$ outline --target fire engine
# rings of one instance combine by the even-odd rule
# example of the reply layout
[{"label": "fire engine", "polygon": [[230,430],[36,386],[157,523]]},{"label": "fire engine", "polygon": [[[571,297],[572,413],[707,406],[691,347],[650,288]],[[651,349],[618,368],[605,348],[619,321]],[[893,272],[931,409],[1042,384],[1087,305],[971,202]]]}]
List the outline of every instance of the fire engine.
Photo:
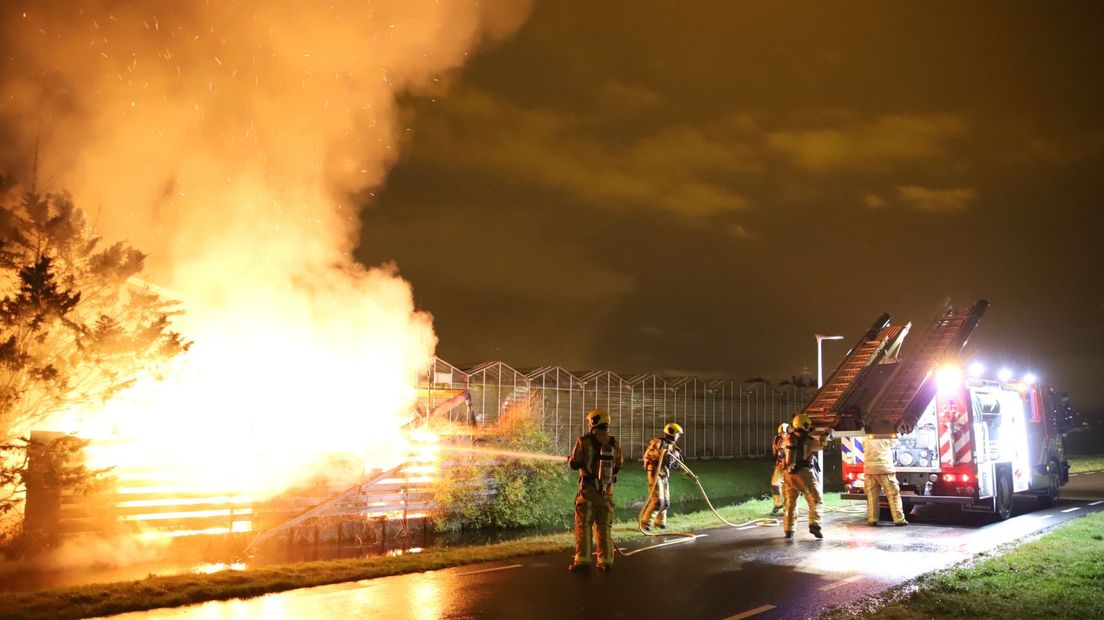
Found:
[{"label": "fire engine", "polygon": [[1011,515],[1014,494],[1034,495],[1041,506],[1052,506],[1069,477],[1060,428],[1061,398],[1053,389],[1037,385],[1033,377],[990,379],[964,370],[961,355],[967,340],[989,305],[983,299],[967,309],[946,307],[914,345],[902,353],[902,344],[912,325],[891,325],[889,315],[882,315],[852,348],[805,409],[819,431],[834,430],[841,438],[845,499],[863,499],[863,442],[865,437],[897,438],[893,455],[904,504],[953,504],[965,511],[993,513],[1003,520]]}]

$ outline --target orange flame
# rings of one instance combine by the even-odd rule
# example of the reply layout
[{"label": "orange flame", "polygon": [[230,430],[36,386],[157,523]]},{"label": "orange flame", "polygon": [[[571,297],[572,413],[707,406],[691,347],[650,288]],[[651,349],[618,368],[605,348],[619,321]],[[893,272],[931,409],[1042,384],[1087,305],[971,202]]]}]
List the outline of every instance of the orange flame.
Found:
[{"label": "orange flame", "polygon": [[150,254],[148,277],[187,307],[174,324],[195,345],[167,378],[141,377],[134,387],[110,405],[62,411],[50,426],[101,440],[89,453],[92,466],[116,466],[127,477],[144,468],[157,471],[146,484],[122,487],[155,502],[167,476],[178,476],[178,487],[210,499],[266,498],[322,472],[334,482],[368,467],[384,468],[406,458],[407,443],[399,431],[415,398],[415,377],[429,364],[436,342],[428,315],[415,309],[410,288],[391,265],[368,269],[351,258],[359,232],[358,198],[380,183],[396,156],[403,133],[394,102],[401,92],[439,90],[439,77],[460,66],[481,39],[507,36],[524,21],[530,2],[401,0],[367,3],[338,0],[317,8],[292,0],[240,3],[44,1],[0,8],[0,56],[6,58],[0,130],[28,163],[35,151],[38,176],[71,190],[108,240],[126,239]]}]

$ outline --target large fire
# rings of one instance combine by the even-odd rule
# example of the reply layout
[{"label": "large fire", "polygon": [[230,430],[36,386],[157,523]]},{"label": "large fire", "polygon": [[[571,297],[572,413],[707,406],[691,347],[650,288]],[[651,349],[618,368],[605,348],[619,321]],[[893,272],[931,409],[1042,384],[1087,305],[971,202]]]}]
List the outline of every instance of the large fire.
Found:
[{"label": "large fire", "polygon": [[[368,3],[346,0],[314,5],[293,0],[231,3],[34,0],[0,5],[3,75],[2,131],[11,144],[0,165],[36,181],[41,191],[70,190],[107,240],[124,239],[150,254],[146,276],[159,292],[181,300],[186,312],[173,323],[195,345],[167,378],[147,377],[109,406],[62,412],[50,428],[101,439],[92,453],[93,465],[113,465],[138,480],[144,467],[180,472],[179,485],[244,505],[324,472],[335,473],[334,458],[352,459],[359,468],[384,468],[405,458],[408,447],[399,431],[414,400],[415,379],[431,360],[435,344],[429,315],[415,309],[410,288],[392,266],[365,269],[351,258],[359,234],[358,208],[397,156],[406,128],[399,120],[395,97],[406,91],[434,91],[483,38],[505,36],[521,25],[529,2],[398,0]],[[133,506],[157,505],[144,495]]]}]

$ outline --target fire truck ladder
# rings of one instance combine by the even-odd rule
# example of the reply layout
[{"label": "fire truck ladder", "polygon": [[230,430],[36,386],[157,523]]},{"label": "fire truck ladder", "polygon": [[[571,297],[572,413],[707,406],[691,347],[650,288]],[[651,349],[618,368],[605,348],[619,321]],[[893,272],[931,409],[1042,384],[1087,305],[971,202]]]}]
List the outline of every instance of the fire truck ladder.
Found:
[{"label": "fire truck ladder", "polygon": [[884,336],[890,322],[890,314],[882,314],[859,341],[846,355],[808,405],[804,408],[803,413],[812,419],[814,428],[818,430],[832,428],[838,424],[840,416],[834,410],[834,406],[851,387],[855,384],[859,377],[885,348],[888,342]]},{"label": "fire truck ladder", "polygon": [[906,355],[864,413],[863,423],[874,434],[909,433],[935,394],[936,385],[932,377],[934,368],[939,363],[957,358],[988,306],[988,301],[981,300],[967,309],[956,309],[948,306],[936,319],[921,339],[917,349],[913,353]]}]

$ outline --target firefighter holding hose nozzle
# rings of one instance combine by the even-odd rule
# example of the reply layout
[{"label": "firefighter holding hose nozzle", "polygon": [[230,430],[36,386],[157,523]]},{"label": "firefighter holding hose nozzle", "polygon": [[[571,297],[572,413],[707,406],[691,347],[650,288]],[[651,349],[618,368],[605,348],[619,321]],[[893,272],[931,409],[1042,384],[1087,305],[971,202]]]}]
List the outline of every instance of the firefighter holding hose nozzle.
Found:
[{"label": "firefighter holding hose nozzle", "polygon": [[662,530],[667,528],[667,512],[670,506],[670,470],[681,458],[677,442],[683,431],[682,427],[675,422],[664,425],[663,436],[654,438],[650,441],[643,456],[644,468],[647,473],[649,493],[647,506],[639,528],[645,532],[650,531],[654,518],[654,525]]},{"label": "firefighter holding hose nozzle", "polygon": [[579,471],[579,485],[575,503],[574,531],[575,541],[575,552],[572,563],[567,568],[572,571],[588,570],[592,564],[592,555],[597,555],[595,565],[599,571],[610,570],[614,561],[614,549],[612,537],[612,527],[614,516],[613,486],[623,462],[622,450],[615,438],[609,434],[610,414],[599,406],[586,414],[590,432],[578,438],[568,459],[568,463],[571,468]]},{"label": "firefighter holding hose nozzle", "polygon": [[821,476],[820,464],[816,454],[822,449],[830,433],[823,439],[811,435],[812,421],[807,415],[799,414],[792,419],[792,428],[786,450],[786,469],[784,514],[783,523],[784,535],[788,539],[793,537],[798,495],[804,495],[809,509],[809,532],[818,539],[822,538],[821,517],[823,502],[818,483]]}]

